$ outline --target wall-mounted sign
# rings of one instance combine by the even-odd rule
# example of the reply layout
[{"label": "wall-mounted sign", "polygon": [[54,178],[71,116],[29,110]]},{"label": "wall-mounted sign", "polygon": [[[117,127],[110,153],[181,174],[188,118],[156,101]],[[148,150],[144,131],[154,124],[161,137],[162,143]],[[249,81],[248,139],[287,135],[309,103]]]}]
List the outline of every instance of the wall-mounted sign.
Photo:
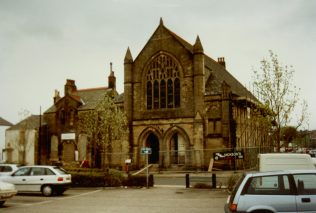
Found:
[{"label": "wall-mounted sign", "polygon": [[62,133],[61,136],[61,140],[75,140],[76,136],[75,133]]},{"label": "wall-mounted sign", "polygon": [[237,159],[243,159],[244,157],[243,151],[236,151],[232,152],[217,152],[213,153],[213,156],[214,160],[220,160]]}]

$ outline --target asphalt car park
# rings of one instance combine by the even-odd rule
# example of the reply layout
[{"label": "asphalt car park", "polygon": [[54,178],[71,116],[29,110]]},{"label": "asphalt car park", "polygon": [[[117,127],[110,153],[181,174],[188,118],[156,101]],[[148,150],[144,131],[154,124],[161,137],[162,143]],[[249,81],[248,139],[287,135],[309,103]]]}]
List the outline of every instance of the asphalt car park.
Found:
[{"label": "asphalt car park", "polygon": [[115,212],[142,213],[161,212],[168,213],[205,212],[223,212],[223,206],[229,193],[225,190],[195,189],[191,188],[187,189],[183,187],[154,187],[149,189],[143,188],[72,188],[68,190],[61,196],[56,196],[46,197],[39,193],[27,194],[18,194],[8,201],[0,208],[0,212],[16,212],[14,213],[41,212],[49,213],[58,212],[74,212],[78,213],[95,212]]}]

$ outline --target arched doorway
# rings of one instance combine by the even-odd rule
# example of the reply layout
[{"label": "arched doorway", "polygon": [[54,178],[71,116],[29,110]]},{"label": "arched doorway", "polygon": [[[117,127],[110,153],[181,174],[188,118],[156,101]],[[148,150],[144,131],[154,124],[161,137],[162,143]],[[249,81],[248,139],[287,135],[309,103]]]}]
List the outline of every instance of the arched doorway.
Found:
[{"label": "arched doorway", "polygon": [[152,153],[148,156],[149,158],[149,163],[154,164],[159,163],[159,141],[157,137],[157,136],[152,133],[148,136],[146,143],[146,146],[152,149]]},{"label": "arched doorway", "polygon": [[185,164],[186,152],[186,145],[185,140],[182,136],[181,134],[176,133],[175,132],[171,138],[170,143],[171,159],[171,163],[174,164]]}]

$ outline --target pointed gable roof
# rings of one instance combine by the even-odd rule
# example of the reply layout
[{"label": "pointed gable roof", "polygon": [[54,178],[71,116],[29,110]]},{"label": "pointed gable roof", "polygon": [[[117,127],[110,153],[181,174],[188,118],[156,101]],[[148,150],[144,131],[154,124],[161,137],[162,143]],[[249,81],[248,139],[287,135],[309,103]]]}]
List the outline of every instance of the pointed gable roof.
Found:
[{"label": "pointed gable roof", "polygon": [[1,117],[0,118],[0,126],[12,126],[13,124],[6,120]]},{"label": "pointed gable roof", "polygon": [[[205,84],[206,91],[206,95],[221,94],[221,85],[223,81],[227,82],[231,87],[232,93],[237,96],[241,96],[249,98],[254,100],[258,99],[249,91],[230,73],[226,69],[226,68],[210,57],[204,53],[205,73],[205,78],[206,86]],[[164,24],[161,18],[159,25],[155,31],[146,44],[140,52],[140,55],[146,47],[150,41],[155,40],[161,39],[161,35],[163,35],[163,33],[167,34],[171,36],[181,45],[189,52],[192,54],[194,53],[194,49],[196,50],[198,49],[203,52],[203,46],[198,35],[194,45],[192,45],[179,36],[175,33],[168,29]],[[139,57],[139,54],[135,60]]]},{"label": "pointed gable roof", "polygon": [[[7,129],[8,130],[20,130],[22,128],[30,130],[31,129],[38,129],[40,125],[41,122],[43,123],[44,122],[42,117],[39,115],[30,115],[30,116],[26,118],[14,125]],[[40,123],[40,119],[42,119],[42,120]]]},{"label": "pointed gable roof", "polygon": [[163,23],[162,19],[160,19],[160,22],[158,26],[152,35],[142,49],[137,56],[134,61],[136,61],[140,55],[143,51],[148,45],[152,40],[158,40],[164,38],[163,35],[167,35],[173,37],[177,42],[191,53],[193,53],[193,46],[189,43],[173,32],[166,27]]}]

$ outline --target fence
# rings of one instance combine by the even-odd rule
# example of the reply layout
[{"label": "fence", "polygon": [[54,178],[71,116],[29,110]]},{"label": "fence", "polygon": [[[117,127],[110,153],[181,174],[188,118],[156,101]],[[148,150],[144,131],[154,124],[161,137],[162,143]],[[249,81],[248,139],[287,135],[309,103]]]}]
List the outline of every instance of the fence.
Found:
[{"label": "fence", "polygon": [[[212,167],[212,170],[245,170],[257,168],[258,160],[258,154],[270,152],[272,151],[272,147],[241,147],[237,149],[208,149],[198,150],[172,151],[160,151],[156,153],[152,153],[147,156],[140,153],[131,154],[133,153],[104,153],[103,159],[105,164],[111,167],[124,169],[127,159],[132,159],[128,169],[138,169],[143,167],[146,165],[147,157],[150,164],[154,164],[160,170],[171,170],[175,171],[177,170],[181,171],[186,170],[198,170],[196,169],[207,171]],[[215,159],[214,156],[218,156]]]}]

